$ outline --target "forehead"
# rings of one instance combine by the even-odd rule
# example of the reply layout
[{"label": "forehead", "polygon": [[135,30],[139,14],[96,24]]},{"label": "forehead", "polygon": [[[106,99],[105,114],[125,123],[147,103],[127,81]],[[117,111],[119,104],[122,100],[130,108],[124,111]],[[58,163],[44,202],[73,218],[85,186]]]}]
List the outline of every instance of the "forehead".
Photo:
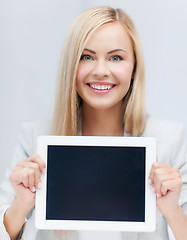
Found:
[{"label": "forehead", "polygon": [[86,45],[87,48],[94,48],[103,47],[112,49],[117,48],[125,48],[131,50],[132,50],[132,44],[129,35],[123,26],[118,22],[113,22],[111,23],[107,23],[99,27],[90,37]]}]

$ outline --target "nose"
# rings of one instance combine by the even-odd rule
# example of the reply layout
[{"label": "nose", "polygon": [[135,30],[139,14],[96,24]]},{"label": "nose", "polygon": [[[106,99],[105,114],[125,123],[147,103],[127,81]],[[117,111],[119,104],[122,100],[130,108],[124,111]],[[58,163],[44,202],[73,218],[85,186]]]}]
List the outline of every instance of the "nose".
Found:
[{"label": "nose", "polygon": [[110,70],[107,65],[107,63],[103,60],[99,60],[101,61],[97,61],[92,72],[92,73],[94,77],[99,79],[106,78],[110,75]]}]

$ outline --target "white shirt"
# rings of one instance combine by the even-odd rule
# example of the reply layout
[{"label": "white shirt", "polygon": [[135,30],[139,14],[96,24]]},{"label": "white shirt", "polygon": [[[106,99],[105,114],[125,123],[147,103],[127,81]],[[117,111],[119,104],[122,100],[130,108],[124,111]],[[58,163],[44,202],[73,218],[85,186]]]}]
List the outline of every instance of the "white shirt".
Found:
[{"label": "white shirt", "polygon": [[[187,157],[186,153],[185,130],[181,125],[163,121],[156,120],[150,117],[147,122],[147,125],[145,130],[143,136],[148,136],[155,137],[157,141],[157,156],[159,161],[170,165],[179,169],[183,180],[183,186],[180,197],[179,203],[182,207],[184,212],[187,214]],[[34,210],[28,214],[27,221],[23,228],[23,235],[21,231],[18,239],[37,240],[49,240],[53,239],[60,240],[93,240],[97,239],[108,240],[112,239],[119,240],[125,239],[130,240],[165,240],[172,239],[172,234],[168,235],[168,226],[166,221],[159,211],[157,211],[157,221],[156,232],[150,233],[108,232],[78,231],[58,231],[44,230],[46,231],[37,230],[34,225]],[[21,161],[36,153],[36,140],[39,135],[49,135],[49,123],[39,122],[28,122],[23,125],[19,139],[19,144],[16,149],[12,163],[11,169],[15,166],[18,161]],[[15,193],[8,178],[9,174],[11,170],[7,171],[7,172],[5,181],[1,184],[0,191],[0,239],[3,240],[11,240],[10,239],[3,224],[3,218],[5,212],[11,204],[15,196]]]}]

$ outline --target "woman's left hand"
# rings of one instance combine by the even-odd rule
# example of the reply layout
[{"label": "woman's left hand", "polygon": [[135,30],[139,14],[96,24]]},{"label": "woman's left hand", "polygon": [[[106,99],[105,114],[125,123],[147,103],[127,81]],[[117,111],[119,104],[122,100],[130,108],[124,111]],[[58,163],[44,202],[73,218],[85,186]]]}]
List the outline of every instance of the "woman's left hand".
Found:
[{"label": "woman's left hand", "polygon": [[174,214],[178,209],[178,202],[182,185],[182,182],[180,173],[178,169],[170,167],[169,165],[158,162],[157,162],[152,165],[152,167],[150,173],[149,179],[154,191],[157,196],[157,206],[160,211],[165,218],[168,218]]}]

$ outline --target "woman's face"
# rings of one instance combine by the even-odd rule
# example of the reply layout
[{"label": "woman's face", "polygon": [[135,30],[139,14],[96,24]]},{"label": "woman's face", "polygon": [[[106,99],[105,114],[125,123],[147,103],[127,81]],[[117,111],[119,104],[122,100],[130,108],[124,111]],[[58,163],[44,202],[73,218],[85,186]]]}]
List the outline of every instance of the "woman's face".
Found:
[{"label": "woman's face", "polygon": [[133,72],[134,64],[134,57],[132,44],[129,36],[121,24],[117,23],[107,23],[98,28],[92,35],[88,41],[84,50],[81,57],[78,67],[76,82],[77,86],[77,91],[79,95],[83,100],[83,104],[87,104],[91,107],[97,109],[107,109],[115,107],[122,103],[122,100],[128,91],[130,85]]}]

